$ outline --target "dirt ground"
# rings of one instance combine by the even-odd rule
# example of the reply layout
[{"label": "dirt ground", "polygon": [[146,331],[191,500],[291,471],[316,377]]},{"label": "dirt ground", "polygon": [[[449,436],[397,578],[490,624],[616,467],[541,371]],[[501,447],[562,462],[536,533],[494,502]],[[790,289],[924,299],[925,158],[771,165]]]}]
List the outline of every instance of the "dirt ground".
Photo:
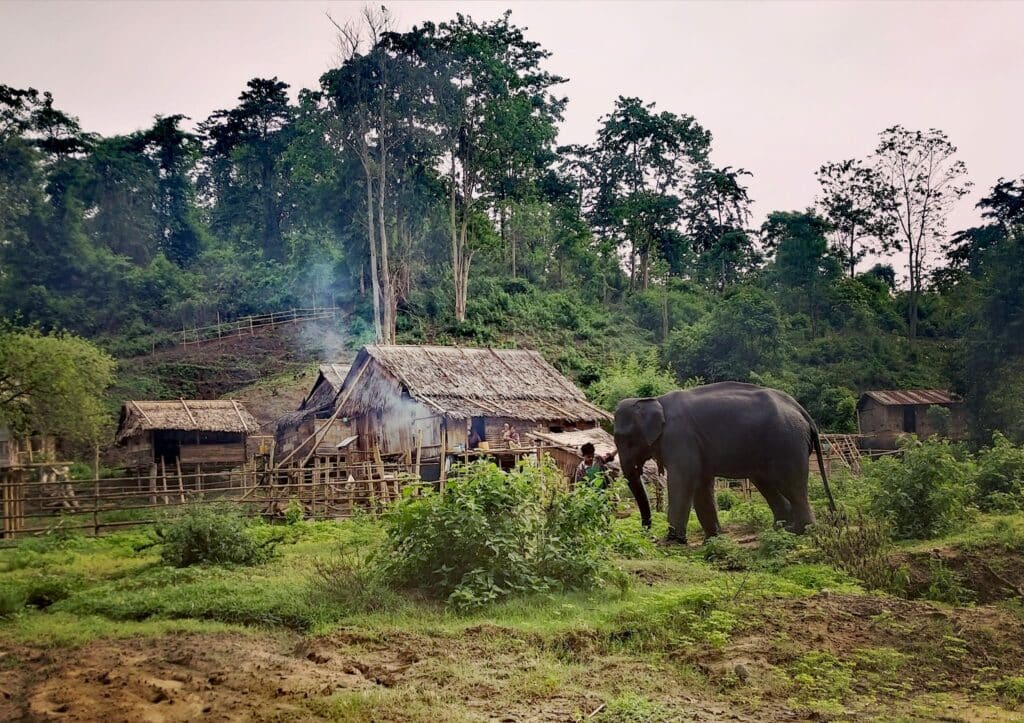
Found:
[{"label": "dirt ground", "polygon": [[[944,696],[912,720],[1013,720],[1013,715],[975,700],[979,683],[988,677],[1019,672],[1024,664],[1024,621],[999,607],[943,608],[924,602],[824,593],[814,597],[752,606],[745,624],[720,651],[681,650],[674,656],[678,665],[656,665],[626,656],[592,655],[581,645],[569,677],[551,685],[522,682],[538,663],[538,642],[512,629],[478,625],[452,637],[405,633],[373,634],[347,629],[319,639],[272,633],[179,635],[150,639],[102,640],[71,650],[18,647],[0,652],[0,720],[49,721],[257,721],[312,720],[328,715],[340,719],[404,720],[403,700],[434,720],[565,721],[598,714],[606,697],[587,681],[636,681],[637,690],[679,716],[673,720],[794,720],[823,719],[794,705],[785,686],[776,688],[777,671],[808,650],[828,651],[843,659],[865,649],[890,648],[909,656],[896,681],[876,681],[860,675],[844,719],[887,719],[885,712],[921,710],[914,700],[921,693]],[[330,714],[324,703],[338,694],[361,692],[391,704]],[[697,682],[680,672],[695,667],[703,675]]]}]

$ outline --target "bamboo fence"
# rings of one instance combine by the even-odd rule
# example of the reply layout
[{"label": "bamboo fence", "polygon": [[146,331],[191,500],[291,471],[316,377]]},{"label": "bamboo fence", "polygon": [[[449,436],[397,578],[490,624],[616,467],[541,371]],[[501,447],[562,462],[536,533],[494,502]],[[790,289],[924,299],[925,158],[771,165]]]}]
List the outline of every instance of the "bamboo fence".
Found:
[{"label": "bamboo fence", "polygon": [[227,337],[253,335],[259,330],[271,328],[283,324],[336,318],[340,309],[336,307],[313,307],[311,308],[295,308],[269,314],[244,316],[232,321],[220,321],[220,314],[216,324],[190,328],[183,327],[181,333],[181,343],[184,347]]}]

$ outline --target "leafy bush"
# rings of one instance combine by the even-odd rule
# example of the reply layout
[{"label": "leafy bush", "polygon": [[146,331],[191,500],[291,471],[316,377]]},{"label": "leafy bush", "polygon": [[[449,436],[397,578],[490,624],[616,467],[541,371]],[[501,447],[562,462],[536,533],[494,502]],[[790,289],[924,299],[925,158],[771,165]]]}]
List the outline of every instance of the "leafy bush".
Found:
[{"label": "leafy bush", "polygon": [[525,464],[506,474],[491,462],[479,461],[448,482],[446,492],[405,499],[387,516],[385,549],[381,557],[384,580],[397,587],[416,588],[445,598],[456,609],[472,608],[519,593],[592,587],[601,580],[609,550],[610,516],[604,492],[583,484],[567,492],[557,469],[549,463],[539,467]]},{"label": "leafy bush", "polygon": [[740,495],[729,489],[724,489],[716,491],[716,498],[717,506],[720,511],[727,511],[732,510],[735,506],[741,502]]},{"label": "leafy bush", "polygon": [[198,564],[221,564],[252,565],[266,561],[270,555],[270,542],[260,544],[252,535],[247,521],[236,511],[226,506],[214,505],[197,505],[187,509],[158,531],[163,541],[161,556],[163,563],[176,567],[186,567]]},{"label": "leafy bush", "polygon": [[820,552],[824,561],[861,581],[868,588],[897,593],[905,589],[908,581],[908,571],[904,568],[895,568],[888,558],[893,549],[893,543],[887,527],[877,521],[861,517],[852,521],[842,517],[823,515],[808,531],[811,542]]},{"label": "leafy bush", "polygon": [[903,455],[885,457],[866,464],[865,475],[870,483],[871,507],[878,516],[889,521],[897,539],[922,539],[933,538],[961,528],[969,518],[970,510],[967,505],[972,491],[971,481],[973,466],[970,460],[959,460],[949,442],[933,438],[922,442],[912,437],[903,443]]},{"label": "leafy bush", "polygon": [[736,542],[725,536],[716,536],[706,540],[699,550],[701,557],[718,569],[730,571],[745,570],[750,567],[750,555],[748,551],[739,546]]},{"label": "leafy bush", "polygon": [[854,663],[841,661],[829,652],[819,651],[811,651],[804,654],[791,665],[790,672],[797,689],[796,702],[815,708],[830,709],[830,705],[843,700],[849,692],[853,679]]},{"label": "leafy bush", "polygon": [[659,367],[654,349],[642,356],[633,354],[612,363],[601,372],[600,379],[590,387],[590,395],[596,403],[608,409],[614,409],[618,402],[625,398],[658,396],[678,388],[679,384],[672,373]]},{"label": "leafy bush", "polygon": [[982,449],[976,456],[977,466],[974,480],[977,504],[984,509],[1012,511],[1024,507],[1024,448],[1016,446],[1000,433],[996,431],[993,435],[992,446]]},{"label": "leafy bush", "polygon": [[773,527],[760,533],[758,537],[759,542],[757,553],[760,558],[781,564],[785,562],[787,557],[801,545],[800,537],[780,527]]}]

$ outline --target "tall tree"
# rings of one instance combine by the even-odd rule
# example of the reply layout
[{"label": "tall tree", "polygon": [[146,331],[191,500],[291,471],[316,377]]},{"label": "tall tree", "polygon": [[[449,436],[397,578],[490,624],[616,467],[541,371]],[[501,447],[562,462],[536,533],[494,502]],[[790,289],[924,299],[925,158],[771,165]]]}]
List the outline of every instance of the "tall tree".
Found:
[{"label": "tall tree", "polygon": [[159,247],[167,258],[179,266],[187,266],[193,262],[202,250],[203,236],[195,205],[195,191],[192,174],[201,151],[200,140],[196,135],[182,129],[180,125],[188,117],[179,114],[168,116],[157,116],[152,127],[144,133],[143,140],[148,153],[159,167],[159,180],[157,186],[157,230]]},{"label": "tall tree", "polygon": [[817,204],[831,225],[830,234],[835,255],[843,262],[850,277],[855,277],[857,264],[870,254],[891,253],[893,236],[895,229],[893,187],[883,181],[875,169],[858,160],[851,159],[822,165],[815,174],[822,190]]},{"label": "tall tree", "polygon": [[909,286],[908,327],[910,339],[916,338],[919,301],[932,248],[944,242],[947,217],[955,202],[967,193],[972,184],[966,180],[966,165],[955,157],[957,150],[943,131],[932,129],[926,132],[909,130],[898,125],[882,131],[872,163],[887,196],[893,202],[882,211],[886,220],[895,227],[894,248],[906,251]]},{"label": "tall tree", "polygon": [[751,201],[747,187],[742,184],[742,177],[753,175],[745,169],[721,168],[703,168],[697,171],[686,190],[683,218],[691,248],[696,258],[698,277],[713,283],[721,290],[738,279],[740,275],[753,269],[762,260],[746,227],[749,222]]},{"label": "tall tree", "polygon": [[554,97],[549,89],[565,81],[540,67],[550,53],[535,42],[526,39],[524,31],[510,22],[510,12],[506,12],[499,20],[480,23],[460,14],[454,20],[436,25],[429,23],[395,39],[396,45],[415,57],[430,74],[431,81],[423,90],[431,99],[436,110],[431,122],[436,131],[448,185],[448,207],[455,318],[465,320],[471,263],[482,234],[476,232],[496,209],[500,215],[501,200],[509,196],[510,178],[520,179],[554,160],[551,150],[566,100]]},{"label": "tall tree", "polygon": [[825,302],[824,291],[828,283],[841,274],[839,263],[829,255],[826,234],[830,227],[828,222],[815,214],[812,209],[802,213],[794,212],[772,212],[762,228],[762,238],[767,249],[774,254],[774,272],[779,283],[800,301],[797,307],[809,317],[811,338],[817,336],[817,325],[821,309]]},{"label": "tall tree", "polygon": [[288,207],[287,181],[281,160],[291,137],[295,110],[288,98],[289,85],[275,78],[252,78],[239,97],[239,104],[231,109],[216,111],[198,127],[204,142],[204,186],[211,208],[211,226],[215,232],[238,243],[247,236],[257,240],[266,257],[283,263],[287,258],[287,246],[284,239],[283,226]]},{"label": "tall tree", "polygon": [[619,96],[611,113],[603,119],[593,151],[597,176],[594,180],[596,190],[590,216],[598,230],[612,237],[627,249],[632,287],[646,289],[649,283],[653,257],[657,251],[682,242],[679,228],[685,191],[697,171],[706,165],[712,136],[690,116],[654,111],[654,104],[644,104],[640,99]]}]

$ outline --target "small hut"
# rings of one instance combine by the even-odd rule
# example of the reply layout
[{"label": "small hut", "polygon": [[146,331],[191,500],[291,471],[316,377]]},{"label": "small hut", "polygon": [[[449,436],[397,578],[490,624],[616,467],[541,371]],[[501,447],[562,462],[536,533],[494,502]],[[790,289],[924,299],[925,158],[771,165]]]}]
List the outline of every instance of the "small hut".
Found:
[{"label": "small hut", "polygon": [[[922,438],[936,435],[955,440],[963,439],[966,435],[966,412],[962,399],[945,390],[920,389],[916,390],[877,390],[867,391],[862,394],[857,405],[859,430],[862,437],[861,446],[870,449],[895,449],[899,437],[904,434],[916,434]],[[948,413],[930,411],[931,406],[946,409]]]},{"label": "small hut", "polygon": [[494,450],[503,449],[502,433],[505,423],[517,429],[522,437],[532,431],[559,432],[592,428],[612,417],[607,412],[588,402],[582,392],[534,351],[525,350],[428,346],[368,346],[359,351],[340,392],[335,412],[336,436],[355,439],[353,443],[359,452],[382,456],[399,455],[409,459],[415,452],[425,462],[441,460],[446,454],[465,450],[470,427]]},{"label": "small hut", "polygon": [[[348,364],[324,364],[319,367],[319,373],[309,392],[297,410],[279,419],[275,436],[275,444],[276,454],[280,457],[290,453],[327,423],[333,415],[338,397],[350,368]],[[330,456],[331,452],[336,451],[338,443],[343,441],[344,425],[331,424],[331,428],[319,437],[318,453],[322,456]]]},{"label": "small hut", "polygon": [[126,401],[122,407],[117,435],[117,440],[129,467],[148,467],[153,464],[201,465],[205,468],[232,466],[244,463],[248,457],[246,445],[248,436],[256,433],[259,427],[257,420],[236,400],[180,400],[174,401]]}]

